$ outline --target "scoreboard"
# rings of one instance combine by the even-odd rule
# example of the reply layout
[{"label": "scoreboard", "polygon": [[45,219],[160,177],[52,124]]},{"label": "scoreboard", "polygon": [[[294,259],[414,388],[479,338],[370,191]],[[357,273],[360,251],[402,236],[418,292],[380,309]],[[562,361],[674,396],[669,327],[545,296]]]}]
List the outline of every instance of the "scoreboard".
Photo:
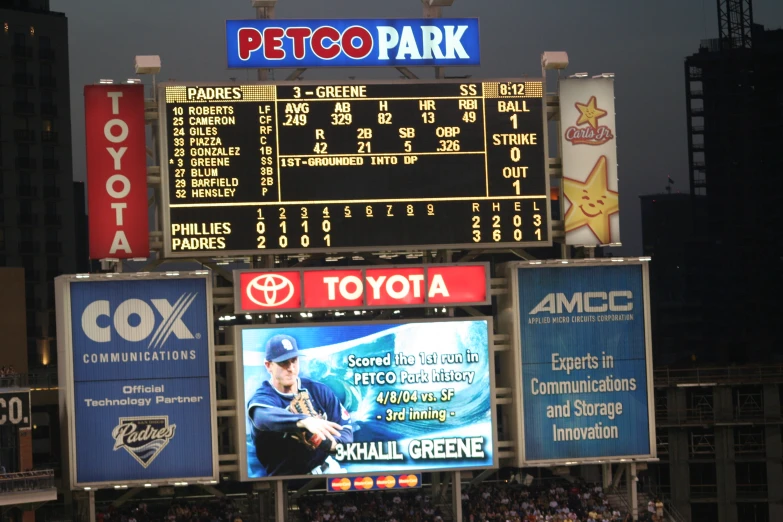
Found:
[{"label": "scoreboard", "polygon": [[523,79],[473,82],[459,81],[375,83],[314,83],[304,82],[206,85],[162,84],[160,88],[162,194],[164,203],[164,246],[167,257],[192,257],[196,255],[250,255],[263,253],[372,251],[385,249],[530,247],[551,245],[551,223],[546,158],[545,112],[542,80]]}]

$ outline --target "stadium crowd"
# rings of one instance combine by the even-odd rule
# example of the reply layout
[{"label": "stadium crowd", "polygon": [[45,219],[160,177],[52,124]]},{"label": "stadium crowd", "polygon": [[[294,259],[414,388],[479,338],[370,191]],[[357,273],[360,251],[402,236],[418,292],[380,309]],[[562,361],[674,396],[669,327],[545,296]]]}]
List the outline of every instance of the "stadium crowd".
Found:
[{"label": "stadium crowd", "polygon": [[96,522],[242,522],[242,514],[234,503],[229,498],[216,498],[209,501],[201,502],[196,502],[181,500],[174,500],[170,503],[163,504],[157,503],[150,505],[144,502],[136,504],[126,504],[119,508],[111,506],[103,510],[96,510]]},{"label": "stadium crowd", "polygon": [[[631,522],[632,516],[613,507],[599,485],[562,482],[534,483],[527,485],[512,482],[486,483],[462,489],[463,522]],[[454,520],[448,500],[433,499],[428,488],[410,490],[378,491],[335,494],[306,495],[297,500],[298,514],[289,519],[301,522],[446,522]],[[175,500],[150,506],[143,502],[118,508],[109,507],[96,513],[96,522],[254,522],[256,516],[241,512],[237,504],[228,498],[199,502]],[[661,515],[662,507],[653,502],[648,509],[641,505],[638,521],[643,522],[665,522]]]},{"label": "stadium crowd", "polygon": [[413,491],[371,492],[353,492],[336,495],[309,496],[299,500],[300,522],[443,522],[443,514],[439,508],[432,503],[431,498],[426,490],[418,489]]},{"label": "stadium crowd", "polygon": [[[486,484],[464,489],[462,495],[463,522],[626,522],[632,520],[631,516],[618,510],[616,506],[611,506],[600,485],[590,484],[575,485],[565,482],[559,483],[552,482],[542,485],[534,484],[530,486],[503,482]],[[439,522],[452,519],[431,500],[427,489],[408,491],[348,493],[337,495],[307,496],[299,501],[300,522]],[[663,520],[654,513],[642,511],[639,521],[659,522]]]},{"label": "stadium crowd", "polygon": [[611,506],[600,485],[590,484],[581,485],[554,482],[544,485],[481,485],[463,492],[463,519],[468,522],[502,522],[623,522],[632,520],[630,515],[622,513],[615,507]]}]

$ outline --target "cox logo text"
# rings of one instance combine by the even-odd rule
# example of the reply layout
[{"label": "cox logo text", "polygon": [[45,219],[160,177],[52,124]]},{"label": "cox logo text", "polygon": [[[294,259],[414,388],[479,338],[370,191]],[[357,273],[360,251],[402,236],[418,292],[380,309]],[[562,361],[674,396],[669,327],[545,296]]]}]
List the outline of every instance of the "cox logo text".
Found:
[{"label": "cox logo text", "polygon": [[[172,334],[178,339],[187,339],[200,338],[199,333],[195,336],[183,322],[182,317],[196,298],[197,293],[183,293],[173,305],[166,299],[151,299],[152,306],[140,299],[129,299],[120,303],[112,313],[110,300],[98,300],[91,303],[84,309],[81,318],[82,330],[89,339],[99,344],[112,341],[111,325],[102,326],[98,323],[100,317],[110,318],[116,332],[122,339],[131,342],[137,342],[148,339],[152,335],[148,348],[160,348]],[[160,323],[156,319],[155,309],[161,318]],[[133,315],[137,318],[131,322]]]}]

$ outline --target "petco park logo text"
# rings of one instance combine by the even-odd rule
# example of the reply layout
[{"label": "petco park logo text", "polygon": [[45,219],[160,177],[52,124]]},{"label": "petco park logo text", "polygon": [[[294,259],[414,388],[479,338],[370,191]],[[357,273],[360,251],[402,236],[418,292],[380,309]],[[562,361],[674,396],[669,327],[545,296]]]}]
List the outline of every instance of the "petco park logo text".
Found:
[{"label": "petco park logo text", "polygon": [[487,264],[479,263],[474,265],[444,266],[439,267],[410,265],[388,268],[364,268],[273,271],[239,271],[235,278],[236,313],[266,311],[328,309],[332,310],[351,308],[441,305],[480,305],[489,302]]},{"label": "petco park logo text", "polygon": [[112,341],[114,332],[125,341],[138,342],[149,339],[148,349],[161,349],[172,334],[178,339],[200,339],[201,333],[194,334],[183,321],[182,318],[196,298],[198,293],[183,293],[173,304],[166,299],[150,299],[151,305],[142,299],[129,299],[122,302],[112,310],[110,300],[96,300],[85,307],[81,317],[81,326],[84,333],[91,341],[98,343],[107,343]]},{"label": "petco park logo text", "polygon": [[229,68],[342,66],[480,65],[478,19],[399,19],[395,20],[247,20],[226,22],[227,55]]}]

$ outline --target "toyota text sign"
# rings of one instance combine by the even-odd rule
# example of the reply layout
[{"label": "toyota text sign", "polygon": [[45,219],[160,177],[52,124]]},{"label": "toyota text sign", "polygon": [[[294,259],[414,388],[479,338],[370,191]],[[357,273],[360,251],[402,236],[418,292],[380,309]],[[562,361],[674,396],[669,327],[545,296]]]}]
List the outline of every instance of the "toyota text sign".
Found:
[{"label": "toyota text sign", "polygon": [[439,306],[484,305],[490,303],[488,269],[486,262],[463,265],[442,265],[438,266],[412,265],[382,267],[350,267],[330,269],[254,270],[237,270],[235,276],[235,313],[289,311],[323,309],[336,310],[341,309],[406,307],[435,305]]},{"label": "toyota text sign", "polygon": [[477,19],[400,19],[298,20],[230,20],[226,22],[226,43],[228,68],[285,68],[379,66],[439,66],[480,65],[479,25]]},{"label": "toyota text sign", "polygon": [[111,278],[102,276],[85,278],[63,276],[57,279],[58,305],[58,334],[65,360],[60,390],[67,405],[73,487],[148,482],[165,483],[174,480],[214,480],[217,472],[215,426],[210,280],[205,275],[149,276],[111,274]]},{"label": "toyota text sign", "polygon": [[88,209],[89,217],[89,251],[91,259],[116,258],[146,258],[149,254],[147,176],[144,107],[144,89],[142,85],[90,85],[84,87],[87,171]]}]

